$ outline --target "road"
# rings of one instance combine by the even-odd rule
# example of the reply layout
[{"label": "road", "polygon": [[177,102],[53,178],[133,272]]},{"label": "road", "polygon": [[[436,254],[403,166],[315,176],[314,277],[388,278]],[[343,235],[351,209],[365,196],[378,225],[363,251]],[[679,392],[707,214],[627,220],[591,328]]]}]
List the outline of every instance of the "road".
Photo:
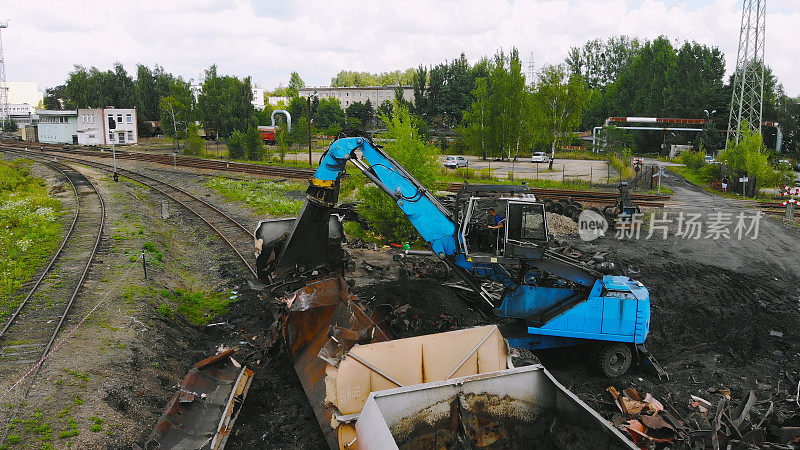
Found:
[{"label": "road", "polygon": [[[469,167],[475,169],[482,169],[491,168],[494,175],[499,178],[506,178],[513,169],[515,178],[561,180],[565,178],[587,180],[585,181],[603,182],[616,179],[619,175],[617,171],[610,167],[606,161],[600,160],[589,160],[555,159],[552,172],[546,172],[549,164],[543,163],[531,163],[529,158],[519,158],[516,162],[510,161],[483,161],[478,156],[465,155],[469,163]],[[444,161],[446,154],[439,157],[440,162]]]}]

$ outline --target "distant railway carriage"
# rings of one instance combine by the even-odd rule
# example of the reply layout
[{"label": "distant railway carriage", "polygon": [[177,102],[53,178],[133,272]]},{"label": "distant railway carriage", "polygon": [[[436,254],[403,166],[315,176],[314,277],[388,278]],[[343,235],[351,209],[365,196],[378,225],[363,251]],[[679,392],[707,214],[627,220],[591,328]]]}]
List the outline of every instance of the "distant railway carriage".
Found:
[{"label": "distant railway carriage", "polygon": [[265,143],[272,144],[276,144],[276,138],[277,126],[257,126],[262,139]]}]

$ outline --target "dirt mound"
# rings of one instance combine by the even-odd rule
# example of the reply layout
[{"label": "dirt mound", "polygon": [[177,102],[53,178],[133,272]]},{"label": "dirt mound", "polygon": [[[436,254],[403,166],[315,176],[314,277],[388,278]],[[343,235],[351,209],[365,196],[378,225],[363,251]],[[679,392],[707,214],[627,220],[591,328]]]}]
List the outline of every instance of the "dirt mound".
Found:
[{"label": "dirt mound", "polygon": [[548,232],[554,235],[559,236],[578,235],[578,224],[571,219],[562,215],[554,213],[547,213],[547,224]]},{"label": "dirt mound", "polygon": [[649,343],[661,358],[667,359],[694,354],[716,353],[736,364],[751,363],[755,360],[766,359],[776,362],[782,359],[800,341],[800,310],[798,306],[798,282],[789,275],[781,275],[777,268],[773,276],[748,274],[674,259],[651,262],[643,267],[639,279],[645,280],[652,299],[652,323]]},{"label": "dirt mound", "polygon": [[450,288],[442,285],[440,280],[426,279],[411,279],[409,280],[386,281],[353,289],[354,293],[372,310],[382,304],[388,304],[395,308],[410,305],[406,311],[393,314],[390,332],[397,338],[402,338],[491,323],[483,315],[472,308]]}]

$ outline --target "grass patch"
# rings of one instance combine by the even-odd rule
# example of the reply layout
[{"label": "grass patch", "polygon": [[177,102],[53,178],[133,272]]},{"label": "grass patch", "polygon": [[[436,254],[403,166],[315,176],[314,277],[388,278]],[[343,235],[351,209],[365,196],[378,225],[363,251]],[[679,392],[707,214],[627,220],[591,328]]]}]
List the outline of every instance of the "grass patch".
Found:
[{"label": "grass patch", "polygon": [[67,373],[75,378],[80,380],[87,381],[89,380],[89,377],[87,373],[76,371],[78,370],[64,369]]},{"label": "grass patch", "polygon": [[148,241],[142,245],[142,249],[147,253],[148,257],[148,261],[157,267],[163,266],[163,262],[164,256],[163,252],[153,243]]},{"label": "grass patch", "polygon": [[19,300],[15,293],[36,271],[47,259],[59,244],[62,226],[58,219],[61,215],[61,203],[56,199],[49,196],[44,180],[31,176],[29,172],[30,161],[16,160],[12,162],[0,161],[0,249],[0,317],[6,316],[17,307]]},{"label": "grass patch", "polygon": [[159,292],[162,298],[177,304],[177,312],[183,315],[191,322],[200,325],[206,325],[219,315],[228,312],[228,305],[236,300],[236,295],[230,292],[195,292],[179,289],[174,292],[165,289]]},{"label": "grass patch", "polygon": [[205,182],[206,186],[216,190],[224,197],[229,200],[241,202],[255,209],[261,213],[273,216],[286,216],[297,215],[304,201],[289,198],[285,194],[289,192],[296,192],[305,190],[305,184],[294,182],[274,182],[258,180],[235,180],[219,177],[214,177]]},{"label": "grass patch", "polygon": [[635,177],[636,173],[626,158],[619,158],[616,154],[612,153],[612,154],[607,155],[608,162],[616,171],[620,173],[621,178],[626,179],[630,179]]}]

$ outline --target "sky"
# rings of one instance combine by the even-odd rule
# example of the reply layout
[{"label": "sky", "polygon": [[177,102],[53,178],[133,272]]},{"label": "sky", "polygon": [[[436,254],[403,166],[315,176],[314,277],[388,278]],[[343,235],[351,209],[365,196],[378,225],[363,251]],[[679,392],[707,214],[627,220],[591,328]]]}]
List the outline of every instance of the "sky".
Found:
[{"label": "sky", "polygon": [[[501,49],[518,48],[526,70],[532,53],[535,67],[563,62],[569,48],[593,39],[623,34],[649,40],[663,34],[678,44],[687,40],[718,47],[726,56],[728,75],[734,70],[738,41],[742,0],[397,0],[316,0],[296,1],[194,0],[140,1],[104,0],[13,2],[13,8],[0,8],[0,18],[10,19],[9,28],[2,31],[8,81],[37,81],[42,89],[63,83],[75,63],[107,70],[118,60],[134,75],[136,63],[160,66],[187,79],[200,79],[203,70],[216,63],[221,74],[252,77],[254,84],[268,89],[287,84],[291,71],[297,71],[308,86],[325,86],[339,70],[381,72],[440,63],[464,53],[472,63]],[[800,21],[800,0],[769,0],[767,7],[765,58],[789,96],[800,96],[800,40],[796,31]]]}]

